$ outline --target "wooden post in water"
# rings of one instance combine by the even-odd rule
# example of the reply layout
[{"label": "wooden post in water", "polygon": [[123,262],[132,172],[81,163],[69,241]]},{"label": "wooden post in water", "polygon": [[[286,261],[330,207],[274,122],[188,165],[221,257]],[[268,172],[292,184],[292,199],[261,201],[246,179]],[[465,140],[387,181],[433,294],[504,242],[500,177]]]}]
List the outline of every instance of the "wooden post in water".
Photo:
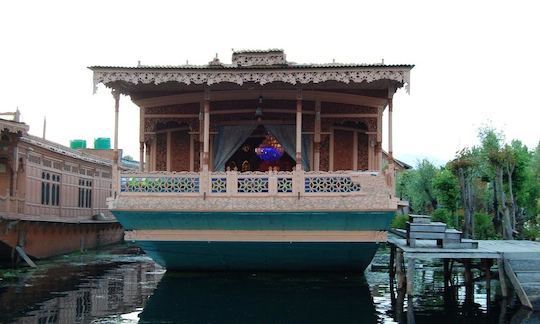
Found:
[{"label": "wooden post in water", "polygon": [[497,261],[498,270],[500,285],[501,289],[501,293],[504,298],[508,297],[508,286],[506,281],[504,265],[504,261],[501,257]]},{"label": "wooden post in water", "polygon": [[469,306],[471,305],[474,299],[473,295],[474,291],[473,286],[473,282],[471,266],[471,259],[464,259],[462,260],[465,270],[464,274],[465,286],[465,304]]},{"label": "wooden post in water", "polygon": [[391,296],[393,300],[394,298],[394,293],[395,267],[396,249],[396,245],[390,245],[390,250],[389,271],[389,275],[390,283],[389,281]]},{"label": "wooden post in water", "polygon": [[407,278],[406,276],[407,282],[407,294],[408,300],[412,301],[414,285],[414,275],[415,259],[411,257],[410,256],[407,260]]},{"label": "wooden post in water", "polygon": [[487,259],[483,259],[482,262],[484,266],[486,285],[486,302],[487,310],[489,311],[491,307],[490,303],[491,301],[490,297],[491,295],[491,260]]},{"label": "wooden post in water", "polygon": [[403,252],[401,249],[397,249],[396,252],[396,261],[395,259],[396,264],[397,284],[398,290],[403,290],[405,285],[405,276],[403,268]]}]

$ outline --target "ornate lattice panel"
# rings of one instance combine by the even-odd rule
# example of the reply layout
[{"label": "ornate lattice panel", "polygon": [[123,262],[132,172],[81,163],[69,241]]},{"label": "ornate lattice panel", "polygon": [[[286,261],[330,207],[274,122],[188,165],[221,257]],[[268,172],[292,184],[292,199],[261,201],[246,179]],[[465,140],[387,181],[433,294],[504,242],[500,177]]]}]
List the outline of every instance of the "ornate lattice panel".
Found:
[{"label": "ornate lattice panel", "polygon": [[304,183],[305,187],[304,188],[306,193],[342,193],[357,192],[361,189],[359,184],[353,183],[350,177],[335,177],[329,176],[327,177],[306,177]]},{"label": "ornate lattice panel", "polygon": [[160,193],[198,193],[200,186],[198,177],[121,177],[120,190],[122,192],[138,192],[149,193],[153,192]]},{"label": "ornate lattice panel", "polygon": [[284,178],[277,178],[277,192],[280,193],[292,193],[293,191],[293,179],[291,178],[286,178],[282,177]]},{"label": "ornate lattice panel", "polygon": [[269,181],[267,177],[249,177],[247,178],[242,178],[238,179],[238,193],[266,193],[270,190],[268,185]]},{"label": "ornate lattice panel", "polygon": [[220,177],[218,178],[212,178],[211,181],[211,189],[212,193],[226,193],[227,191],[227,179],[224,177]]}]

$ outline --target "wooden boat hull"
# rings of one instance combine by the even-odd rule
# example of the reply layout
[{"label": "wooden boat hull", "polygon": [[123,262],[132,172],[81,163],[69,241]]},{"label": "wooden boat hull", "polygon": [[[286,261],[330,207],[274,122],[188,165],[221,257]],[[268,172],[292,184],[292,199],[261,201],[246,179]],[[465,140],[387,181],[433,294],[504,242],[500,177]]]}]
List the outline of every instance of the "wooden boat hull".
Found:
[{"label": "wooden boat hull", "polygon": [[64,222],[12,219],[0,219],[0,260],[7,261],[13,260],[17,253],[13,251],[17,245],[21,246],[29,257],[36,259],[42,259],[71,252],[94,248],[110,244],[121,242],[124,236],[123,229],[119,223],[115,221],[100,221]]},{"label": "wooden boat hull", "polygon": [[126,229],[126,240],[135,242],[158,263],[170,270],[239,271],[333,271],[362,272],[371,261],[378,247],[378,243],[386,241],[386,231],[394,214],[392,211],[379,211],[363,212],[357,211],[335,212],[162,212],[112,211]]}]

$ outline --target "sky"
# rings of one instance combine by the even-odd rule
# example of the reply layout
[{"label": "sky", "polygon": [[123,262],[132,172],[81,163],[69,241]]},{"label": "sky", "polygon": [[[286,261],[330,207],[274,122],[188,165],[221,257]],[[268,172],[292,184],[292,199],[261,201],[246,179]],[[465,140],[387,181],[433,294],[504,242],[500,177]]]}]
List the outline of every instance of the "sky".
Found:
[{"label": "sky", "polygon": [[[505,132],[507,140],[518,139],[531,148],[535,148],[540,139],[540,105],[538,99],[540,76],[539,18],[540,1],[291,1],[105,1],[1,1],[0,6],[0,112],[14,111],[18,106],[23,121],[30,125],[30,134],[42,136],[43,118],[47,119],[46,138],[67,145],[73,139],[86,139],[91,146],[96,137],[114,137],[114,101],[108,89],[101,85],[96,94],[92,93],[92,72],[86,67],[95,65],[136,66],[138,61],[148,65],[206,64],[217,54],[222,62],[230,63],[232,50],[284,48],[288,60],[300,63],[379,63],[384,59],[385,64],[413,64],[410,96],[401,88],[394,98],[394,156],[412,165],[424,157],[440,165],[452,158],[459,149],[477,144],[477,129],[488,124]],[[128,97],[121,97],[119,145],[128,154],[138,158],[138,109]]]}]

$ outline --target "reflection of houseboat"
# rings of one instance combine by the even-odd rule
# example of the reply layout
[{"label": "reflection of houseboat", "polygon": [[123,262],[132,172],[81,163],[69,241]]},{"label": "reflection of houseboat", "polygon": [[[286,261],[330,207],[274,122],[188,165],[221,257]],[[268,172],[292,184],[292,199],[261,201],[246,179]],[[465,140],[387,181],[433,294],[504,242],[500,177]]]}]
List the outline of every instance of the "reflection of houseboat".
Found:
[{"label": "reflection of houseboat", "polygon": [[44,258],[60,254],[121,241],[123,237],[123,229],[106,208],[106,198],[111,196],[112,160],[71,149],[27,133],[29,128],[26,124],[19,122],[17,112],[13,121],[0,119],[1,138],[0,143],[0,259],[12,259],[25,254],[34,258]]},{"label": "reflection of houseboat", "polygon": [[[145,167],[134,173],[119,173],[115,183],[116,198],[112,203],[112,212],[128,231],[128,238],[135,241],[158,262],[170,269],[361,270],[370,262],[379,242],[385,241],[387,227],[397,208],[397,200],[394,196],[394,164],[392,154],[392,99],[396,90],[408,84],[411,65],[346,65],[342,64],[308,65],[288,63],[282,50],[234,52],[231,64],[223,64],[216,58],[207,65],[169,67],[139,66],[135,68],[111,67],[92,67],[95,85],[102,83],[112,89],[117,109],[121,93],[128,96],[140,107],[140,158],[146,160]],[[382,170],[382,113],[388,108],[388,166]]]}]

